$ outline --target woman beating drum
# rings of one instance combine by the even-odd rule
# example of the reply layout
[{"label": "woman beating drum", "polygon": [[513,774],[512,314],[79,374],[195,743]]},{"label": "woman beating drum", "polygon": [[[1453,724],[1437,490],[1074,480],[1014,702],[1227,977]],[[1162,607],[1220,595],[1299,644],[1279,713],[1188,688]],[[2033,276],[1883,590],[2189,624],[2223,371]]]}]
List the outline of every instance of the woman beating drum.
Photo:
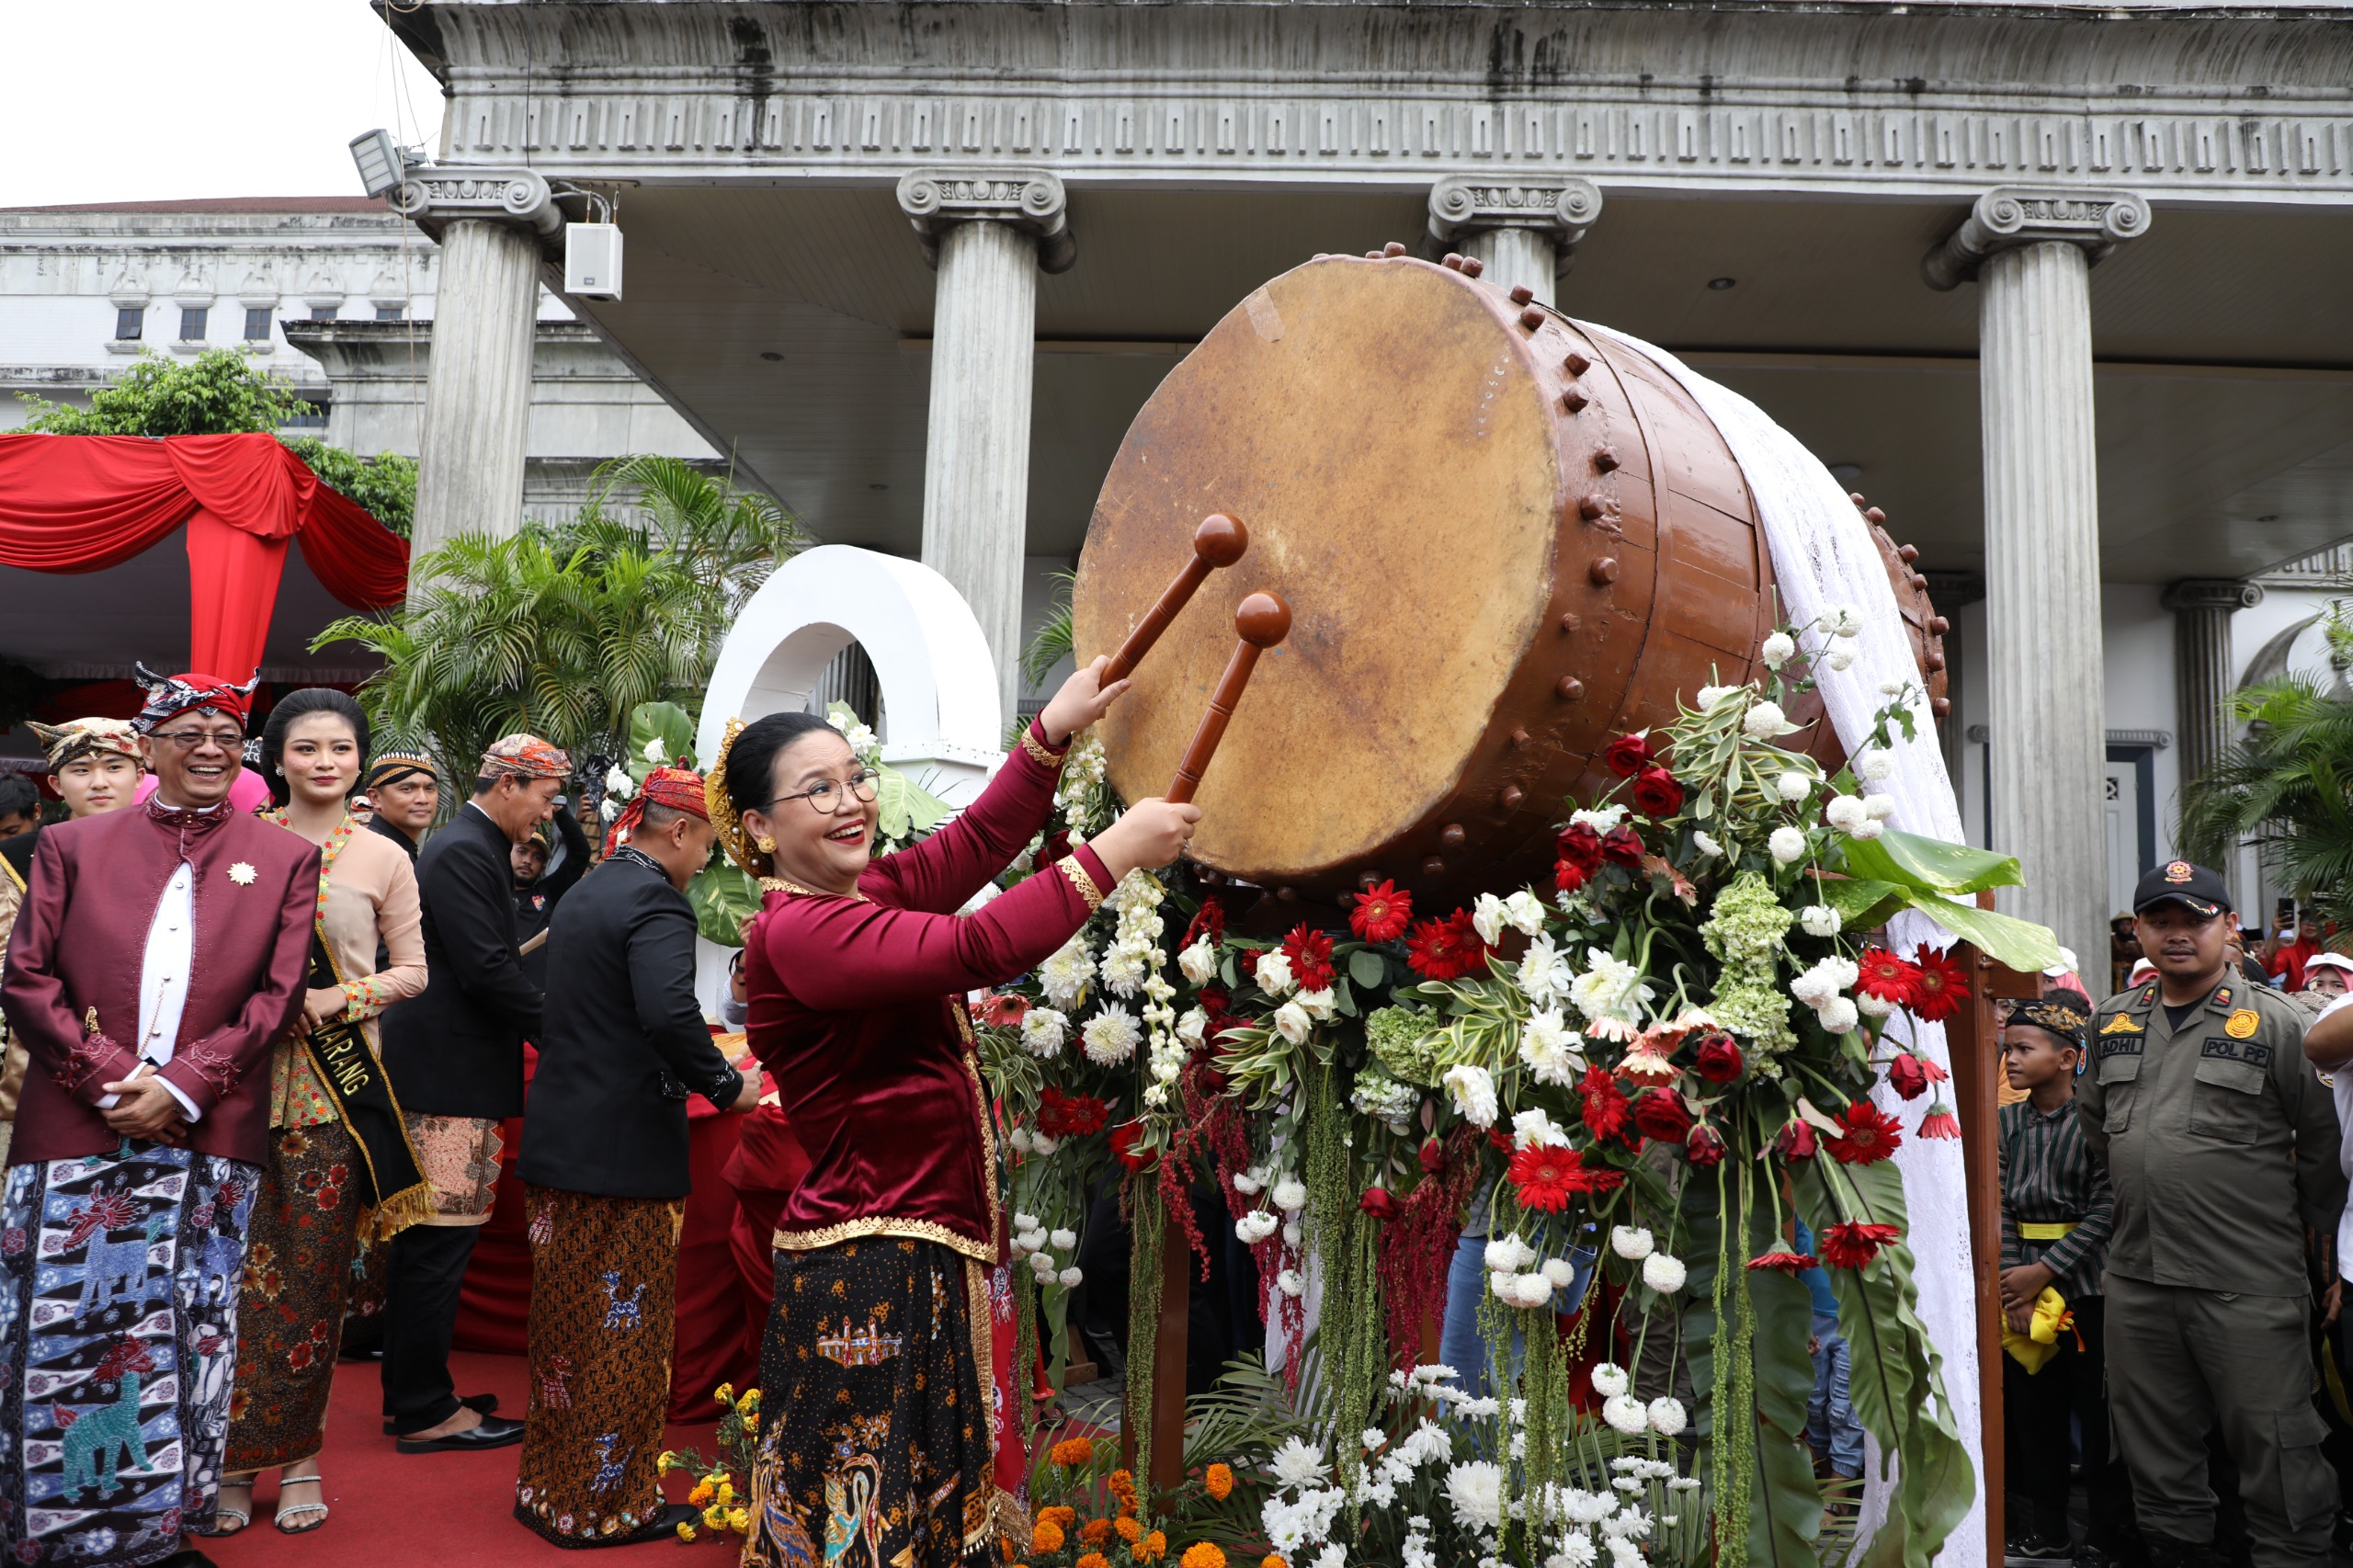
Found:
[{"label": "woman beating drum", "polygon": [[976,801],[923,844],[875,859],[876,780],[825,721],[799,713],[733,724],[709,778],[710,817],[731,856],[762,884],[765,903],[745,944],[750,1044],[780,1088],[782,1107],[813,1162],[775,1234],[776,1292],[762,1354],[764,1444],[754,1471],[755,1517],[744,1563],[779,1567],[818,1561],[813,1541],[864,1542],[876,1562],[939,1568],[975,1558],[1024,1522],[1008,1492],[1022,1471],[1018,1433],[1001,1390],[992,1336],[1005,1248],[996,1148],[962,992],[1006,983],[1063,946],[1129,869],[1170,863],[1190,836],[1198,808],[1143,799],[1096,839],[969,915],[955,913],[1017,858],[1045,823],[1069,742],[1126,691],[1098,660],[1066,681]]}]

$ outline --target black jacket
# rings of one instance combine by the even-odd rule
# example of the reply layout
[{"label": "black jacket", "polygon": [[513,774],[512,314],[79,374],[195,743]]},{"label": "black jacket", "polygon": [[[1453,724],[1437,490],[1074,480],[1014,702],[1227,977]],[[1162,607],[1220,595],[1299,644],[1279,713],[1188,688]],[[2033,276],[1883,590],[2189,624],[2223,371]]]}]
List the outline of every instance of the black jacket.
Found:
[{"label": "black jacket", "polygon": [[[518,944],[527,942],[549,926],[556,905],[590,869],[590,845],[569,806],[559,805],[552,819],[560,846],[558,859],[530,887],[513,887]],[[522,955],[523,971],[534,985],[545,990],[548,983],[547,945]]]},{"label": "black jacket", "polygon": [[551,925],[549,999],[517,1163],[523,1179],[536,1185],[613,1197],[656,1199],[683,1198],[690,1191],[687,1096],[691,1090],[723,1107],[736,1098],[742,1079],[715,1047],[694,993],[696,922],[688,901],[648,858],[625,848],[571,890]]},{"label": "black jacket", "polygon": [[419,857],[420,851],[417,842],[381,815],[371,815],[368,824],[370,831],[392,841],[404,852],[414,867]]},{"label": "black jacket", "polygon": [[382,1056],[396,1096],[406,1112],[503,1119],[523,1109],[522,1042],[540,1030],[545,997],[523,974],[517,956],[508,839],[485,813],[469,802],[430,839],[417,859],[428,982],[424,993],[386,1011],[381,1028]]}]

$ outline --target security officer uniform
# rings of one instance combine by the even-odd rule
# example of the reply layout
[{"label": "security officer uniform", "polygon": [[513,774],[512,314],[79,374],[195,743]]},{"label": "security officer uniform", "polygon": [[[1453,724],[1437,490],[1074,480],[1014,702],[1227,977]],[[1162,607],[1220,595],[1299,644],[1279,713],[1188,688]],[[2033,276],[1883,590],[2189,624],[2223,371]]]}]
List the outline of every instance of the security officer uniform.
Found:
[{"label": "security officer uniform", "polygon": [[[2337,1487],[2319,1448],[2326,1430],[2311,1400],[2315,1375],[2308,1341],[2309,1285],[2303,1247],[2307,1225],[2329,1235],[2347,1196],[2334,1103],[2301,1051],[2306,1017],[2284,997],[2226,969],[2212,993],[2186,1009],[2168,1008],[2154,977],[2104,1004],[2092,1024],[2091,1061],[2076,1096],[2088,1143],[2109,1167],[2116,1197],[2114,1234],[2107,1255],[2108,1378],[2114,1427],[2154,1568],[2188,1562],[2214,1536],[2216,1499],[2208,1483],[2207,1432],[2217,1424],[2238,1467],[2256,1568],[2326,1563]],[[2135,892],[2135,913],[2172,901],[2210,918],[2228,909],[2228,892],[2217,873],[2177,860],[2145,876]]]}]

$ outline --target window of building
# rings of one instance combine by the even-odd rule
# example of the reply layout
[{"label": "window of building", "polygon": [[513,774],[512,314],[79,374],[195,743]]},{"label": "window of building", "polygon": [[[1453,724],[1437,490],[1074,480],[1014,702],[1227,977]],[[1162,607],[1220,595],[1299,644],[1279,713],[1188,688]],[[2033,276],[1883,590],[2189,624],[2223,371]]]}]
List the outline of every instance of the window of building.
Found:
[{"label": "window of building", "polygon": [[379,322],[398,322],[404,319],[404,306],[400,304],[387,304],[380,303],[375,306],[375,320]]},{"label": "window of building", "polygon": [[208,335],[209,307],[183,307],[180,312],[179,339],[185,342],[204,340]]},{"label": "window of building", "polygon": [[325,393],[302,395],[299,401],[298,411],[286,423],[284,427],[295,429],[324,429],[328,422],[329,402]]},{"label": "window of building", "polygon": [[118,307],[115,335],[116,340],[138,340],[143,335],[143,306]]},{"label": "window of building", "polygon": [[338,313],[338,306],[333,305],[313,304],[310,309],[310,320],[316,322],[335,321]]},{"label": "window of building", "polygon": [[244,335],[246,341],[267,341],[272,332],[272,311],[269,306],[246,307]]}]

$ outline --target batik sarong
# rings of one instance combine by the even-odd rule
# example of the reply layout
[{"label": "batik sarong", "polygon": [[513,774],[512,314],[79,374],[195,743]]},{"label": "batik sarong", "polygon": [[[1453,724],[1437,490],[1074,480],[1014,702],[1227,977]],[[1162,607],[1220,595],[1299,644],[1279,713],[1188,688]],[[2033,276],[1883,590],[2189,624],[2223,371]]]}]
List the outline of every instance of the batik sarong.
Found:
[{"label": "batik sarong", "polygon": [[997,1534],[988,1365],[993,1314],[983,1268],[938,1243],[881,1235],[776,1256],[776,1294],[762,1353],[762,1444],[753,1473],[753,1524],[744,1568],[794,1568],[819,1561],[849,1568],[946,1568],[989,1553]]},{"label": "batik sarong", "polygon": [[179,1551],[182,1531],[203,1531],[212,1521],[228,1430],[246,1227],[260,1173],[256,1167],[189,1151],[126,1141],[116,1153],[10,1168],[0,1201],[0,1560],[10,1563],[147,1564]]},{"label": "batik sarong", "polygon": [[504,1145],[500,1121],[494,1119],[404,1112],[404,1122],[421,1170],[433,1189],[433,1213],[419,1222],[430,1225],[479,1225],[486,1221],[494,1208]]},{"label": "batik sarong", "polygon": [[635,1532],[665,1510],[656,1469],[670,1389],[677,1250],[685,1207],[681,1201],[610,1198],[526,1185],[524,1195],[533,1276],[528,1334],[531,1380],[517,1490],[516,1517],[560,1546],[590,1546]]},{"label": "batik sarong", "polygon": [[360,1201],[356,1151],[343,1123],[329,1121],[276,1130],[253,1211],[246,1252],[226,1469],[233,1475],[296,1463],[321,1451]]}]

